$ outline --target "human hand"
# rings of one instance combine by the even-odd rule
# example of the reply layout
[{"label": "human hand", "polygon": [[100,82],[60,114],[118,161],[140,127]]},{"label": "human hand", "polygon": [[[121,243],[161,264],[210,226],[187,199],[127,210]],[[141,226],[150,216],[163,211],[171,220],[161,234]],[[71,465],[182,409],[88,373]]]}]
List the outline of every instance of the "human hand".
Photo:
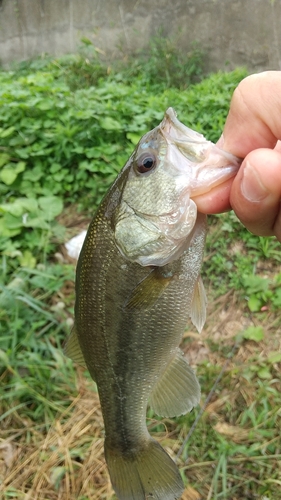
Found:
[{"label": "human hand", "polygon": [[198,196],[195,200],[199,211],[205,213],[219,213],[232,208],[245,227],[255,234],[263,236],[275,235],[281,243],[281,142],[277,142],[281,137],[281,72],[275,71],[270,71],[246,77],[238,86],[233,95],[228,116],[224,128],[223,135],[218,143],[221,148],[235,155],[244,159],[236,177],[209,192],[204,195]]}]

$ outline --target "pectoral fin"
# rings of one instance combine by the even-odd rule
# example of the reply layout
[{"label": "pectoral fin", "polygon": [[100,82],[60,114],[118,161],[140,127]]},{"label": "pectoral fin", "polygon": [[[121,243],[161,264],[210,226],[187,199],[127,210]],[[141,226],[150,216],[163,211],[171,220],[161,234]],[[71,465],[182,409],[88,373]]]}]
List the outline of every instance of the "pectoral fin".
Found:
[{"label": "pectoral fin", "polygon": [[72,330],[70,335],[66,341],[64,348],[64,351],[65,355],[72,359],[75,362],[85,367],[86,367],[86,364],[84,358],[78,339],[75,327],[75,325]]},{"label": "pectoral fin", "polygon": [[152,307],[165,290],[173,277],[172,275],[166,276],[161,273],[158,268],[154,268],[150,273],[150,274],[135,287],[132,292],[128,299],[124,305],[124,308],[129,309],[147,309]]},{"label": "pectoral fin", "polygon": [[164,373],[157,383],[152,392],[150,399],[150,405],[154,412],[159,415],[165,417],[172,417],[181,415],[188,412],[200,402],[200,386],[197,378],[194,372],[188,364],[182,352],[178,349],[177,353],[167,367]]},{"label": "pectoral fin", "polygon": [[195,286],[192,300],[191,309],[191,320],[194,325],[197,329],[200,334],[205,324],[206,319],[206,315],[207,299],[203,283],[200,275]]}]

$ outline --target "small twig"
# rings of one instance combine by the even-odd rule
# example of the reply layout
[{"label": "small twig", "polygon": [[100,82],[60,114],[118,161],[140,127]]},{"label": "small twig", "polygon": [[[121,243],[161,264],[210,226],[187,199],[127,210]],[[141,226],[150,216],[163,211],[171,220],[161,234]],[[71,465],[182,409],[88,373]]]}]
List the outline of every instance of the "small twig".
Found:
[{"label": "small twig", "polygon": [[[279,454],[275,454],[277,455],[260,455],[252,456],[232,457],[228,457],[228,459],[229,463],[233,464],[237,464],[245,462],[266,461],[271,459],[280,461],[279,460],[281,459],[281,455]],[[213,466],[216,464],[216,460],[211,460],[209,461],[192,463],[192,464],[184,466],[182,470],[190,470],[196,468],[203,468]]]},{"label": "small twig", "polygon": [[212,495],[213,491],[213,483],[212,483],[209,491],[208,496],[206,500],[211,500]]}]

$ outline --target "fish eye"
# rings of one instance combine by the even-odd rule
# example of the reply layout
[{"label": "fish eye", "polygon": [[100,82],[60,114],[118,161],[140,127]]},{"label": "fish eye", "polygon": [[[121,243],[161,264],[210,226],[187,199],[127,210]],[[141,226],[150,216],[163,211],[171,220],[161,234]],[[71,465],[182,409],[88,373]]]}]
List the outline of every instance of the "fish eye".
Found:
[{"label": "fish eye", "polygon": [[153,170],[156,165],[156,156],[150,153],[143,153],[136,161],[136,168],[139,173],[145,173],[150,171]]}]

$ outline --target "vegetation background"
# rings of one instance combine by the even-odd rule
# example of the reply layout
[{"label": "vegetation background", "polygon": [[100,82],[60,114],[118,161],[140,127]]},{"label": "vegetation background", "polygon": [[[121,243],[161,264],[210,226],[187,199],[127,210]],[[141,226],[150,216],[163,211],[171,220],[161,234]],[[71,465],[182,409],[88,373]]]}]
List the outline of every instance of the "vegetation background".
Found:
[{"label": "vegetation background", "polygon": [[[0,242],[1,257],[0,310],[0,490],[3,499],[61,500],[114,499],[103,457],[103,425],[96,388],[89,375],[63,356],[63,345],[73,322],[75,263],[66,254],[64,243],[87,225],[103,195],[131,153],[142,134],[158,124],[168,106],[175,107],[182,122],[214,141],[220,136],[233,90],[246,74],[244,69],[202,77],[202,54],[198,46],[192,46],[189,53],[178,53],[171,40],[156,37],[146,52],[140,52],[131,59],[117,62],[110,67],[102,63],[94,46],[85,38],[80,54],[57,59],[45,57],[18,65],[13,70],[0,72]],[[202,389],[202,403],[190,414],[174,419],[160,419],[148,411],[148,428],[177,461],[186,485],[183,500],[215,499],[281,499],[281,393],[280,244],[274,239],[256,237],[246,231],[232,213],[210,217],[203,276],[209,299],[209,315],[203,334],[199,337],[190,324],[183,340],[182,347],[198,374]]]}]

